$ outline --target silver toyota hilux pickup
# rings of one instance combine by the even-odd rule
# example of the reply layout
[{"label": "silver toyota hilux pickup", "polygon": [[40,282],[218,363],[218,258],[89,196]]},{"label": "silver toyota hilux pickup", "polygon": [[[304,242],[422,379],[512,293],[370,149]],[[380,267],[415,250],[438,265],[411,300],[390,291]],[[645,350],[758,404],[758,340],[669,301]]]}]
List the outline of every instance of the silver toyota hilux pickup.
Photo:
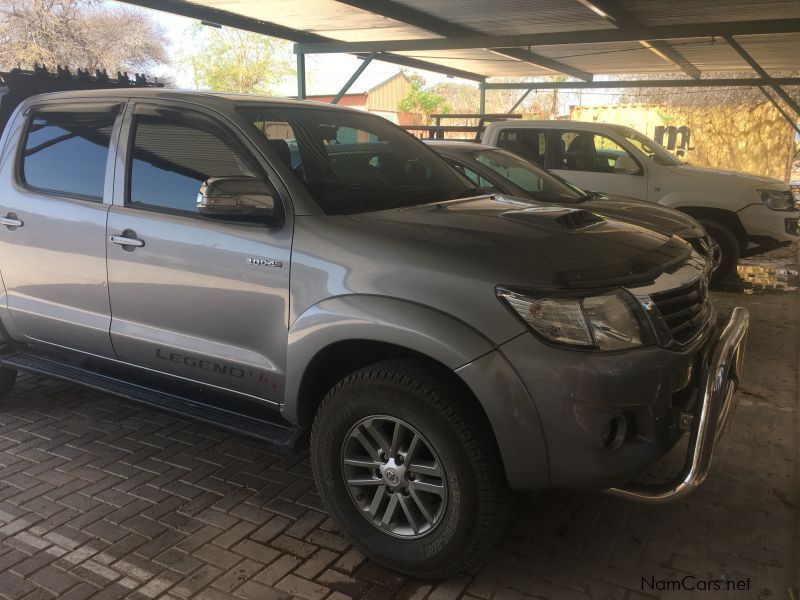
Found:
[{"label": "silver toyota hilux pickup", "polygon": [[[333,517],[366,555],[393,569],[420,577],[437,577],[466,567],[503,534],[518,490],[554,489],[600,490],[652,504],[681,498],[701,484],[732,405],[748,326],[748,313],[740,307],[720,320],[708,296],[709,262],[681,238],[605,218],[577,207],[555,206],[479,191],[425,145],[378,116],[322,104],[150,89],[55,93],[29,98],[13,114],[0,141],[0,395],[8,394],[19,370],[73,381],[291,448],[310,443],[310,461],[320,494]],[[638,484],[640,474],[685,435],[689,436],[685,465],[673,480]]]}]

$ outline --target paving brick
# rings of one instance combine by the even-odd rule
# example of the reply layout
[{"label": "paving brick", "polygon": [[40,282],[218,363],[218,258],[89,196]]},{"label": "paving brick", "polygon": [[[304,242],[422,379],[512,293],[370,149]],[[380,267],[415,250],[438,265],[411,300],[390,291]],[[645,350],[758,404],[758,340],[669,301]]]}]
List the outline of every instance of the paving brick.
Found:
[{"label": "paving brick", "polygon": [[20,598],[35,589],[35,585],[31,582],[26,581],[23,577],[9,571],[4,572],[0,572],[0,589],[3,595],[9,598],[14,599]]},{"label": "paving brick", "polygon": [[241,586],[236,592],[236,596],[253,600],[264,600],[283,599],[288,597],[287,593],[268,587],[254,581],[250,581]]},{"label": "paving brick", "polygon": [[28,576],[29,580],[36,585],[45,589],[55,594],[62,594],[72,587],[79,583],[79,579],[69,573],[52,566],[47,566],[33,574]]},{"label": "paving brick", "polygon": [[325,549],[319,549],[296,570],[296,574],[307,579],[312,579],[315,577],[330,564],[340,556],[336,553]]},{"label": "paving brick", "polygon": [[282,516],[274,516],[255,532],[250,535],[250,538],[258,542],[267,542],[278,535],[292,523],[292,521]]},{"label": "paving brick", "polygon": [[298,559],[288,555],[283,555],[268,566],[254,578],[255,580],[266,585],[273,585],[302,562]]},{"label": "paving brick", "polygon": [[206,562],[217,566],[223,570],[230,568],[241,561],[242,557],[238,554],[221,548],[211,544],[199,548],[192,555]]},{"label": "paving brick", "polygon": [[201,561],[177,549],[170,549],[154,558],[156,562],[185,575],[187,575],[202,565]]},{"label": "paving brick", "polygon": [[320,600],[329,594],[330,590],[326,587],[295,575],[288,575],[276,584],[277,588],[285,591],[294,596],[310,600]]},{"label": "paving brick", "polygon": [[315,545],[307,543],[285,535],[280,535],[270,542],[271,546],[280,550],[299,557],[306,558],[312,554],[317,548]]},{"label": "paving brick", "polygon": [[277,557],[280,553],[271,547],[248,540],[244,540],[232,548],[232,551],[244,557],[252,559],[264,564],[268,564]]},{"label": "paving brick", "polygon": [[204,565],[198,569],[175,585],[171,592],[173,594],[185,598],[193,598],[199,590],[205,587],[220,576],[224,570],[212,565]]},{"label": "paving brick", "polygon": [[229,548],[240,541],[253,531],[257,527],[253,523],[241,522],[214,538],[213,542],[214,544],[223,548]]}]

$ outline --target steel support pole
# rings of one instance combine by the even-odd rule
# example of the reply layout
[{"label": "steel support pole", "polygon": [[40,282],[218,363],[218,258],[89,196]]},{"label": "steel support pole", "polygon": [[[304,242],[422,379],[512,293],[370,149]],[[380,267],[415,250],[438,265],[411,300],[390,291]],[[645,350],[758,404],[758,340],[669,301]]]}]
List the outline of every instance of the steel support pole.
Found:
[{"label": "steel support pole", "polygon": [[480,97],[479,102],[479,113],[482,117],[486,112],[486,83],[480,83],[479,86]]},{"label": "steel support pole", "polygon": [[331,101],[332,104],[337,104],[367,67],[372,61],[375,55],[371,54],[365,58],[345,84]]},{"label": "steel support pole", "polygon": [[297,98],[303,101],[306,97],[306,84],[305,61],[305,53],[297,53],[297,68],[296,72],[297,82]]}]

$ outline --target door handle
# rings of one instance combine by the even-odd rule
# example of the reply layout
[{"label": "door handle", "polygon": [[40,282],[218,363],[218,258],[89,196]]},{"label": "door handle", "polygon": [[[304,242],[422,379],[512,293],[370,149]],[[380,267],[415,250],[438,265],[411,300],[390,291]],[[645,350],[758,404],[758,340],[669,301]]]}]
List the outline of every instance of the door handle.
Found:
[{"label": "door handle", "polygon": [[137,238],[135,232],[126,229],[121,235],[111,235],[109,238],[110,242],[122,246],[125,251],[133,251],[133,249],[144,246],[145,244],[144,240]]},{"label": "door handle", "polygon": [[8,228],[12,231],[24,225],[23,221],[19,219],[15,213],[10,212],[4,217],[0,217],[0,225],[6,226]]}]

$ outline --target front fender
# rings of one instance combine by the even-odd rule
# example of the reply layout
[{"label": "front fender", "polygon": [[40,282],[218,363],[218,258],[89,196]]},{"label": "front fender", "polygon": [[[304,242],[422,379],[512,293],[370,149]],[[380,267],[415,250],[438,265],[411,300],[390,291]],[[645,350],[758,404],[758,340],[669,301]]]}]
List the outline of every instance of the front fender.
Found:
[{"label": "front fender", "polygon": [[492,343],[468,324],[430,307],[398,299],[368,295],[347,295],[326,300],[306,310],[290,327],[287,360],[286,396],[282,411],[284,417],[291,422],[299,423],[299,392],[304,373],[315,356],[327,347],[338,342],[357,340],[377,341],[397,345],[430,357],[452,370],[468,386],[480,403],[490,423],[503,459],[509,483],[518,490],[546,487],[549,479],[544,441],[539,418],[527,390],[514,370]]},{"label": "front fender", "polygon": [[441,363],[453,371],[494,349],[494,345],[469,325],[432,308],[399,299],[371,295],[348,295],[328,299],[311,307],[298,317],[290,327],[288,338],[286,392],[282,415],[293,423],[299,422],[297,398],[303,375],[312,359],[323,349],[337,342],[356,340],[375,341],[397,345],[420,353]]},{"label": "front fender", "polygon": [[706,208],[729,211],[735,213],[751,203],[742,197],[738,197],[733,193],[729,193],[698,190],[675,190],[667,193],[659,199],[657,203],[671,208],[680,209],[685,207],[702,208]]}]

